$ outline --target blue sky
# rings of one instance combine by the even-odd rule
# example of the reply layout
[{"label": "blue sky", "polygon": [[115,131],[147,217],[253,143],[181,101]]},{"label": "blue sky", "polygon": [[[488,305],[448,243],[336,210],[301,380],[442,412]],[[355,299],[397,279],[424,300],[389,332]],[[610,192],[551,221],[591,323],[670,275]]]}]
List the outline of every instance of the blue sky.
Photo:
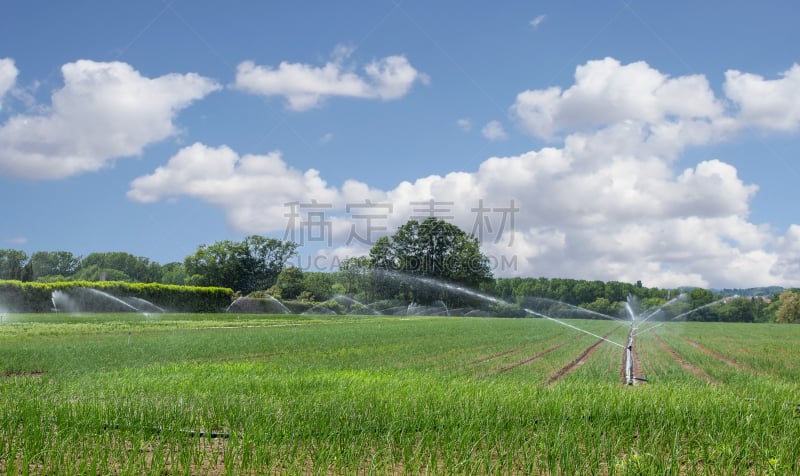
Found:
[{"label": "blue sky", "polygon": [[340,258],[365,254],[371,242],[415,216],[429,215],[431,199],[437,214],[480,236],[498,275],[641,281],[647,286],[800,286],[800,223],[792,206],[798,202],[800,123],[799,8],[792,2],[505,2],[449,1],[261,2],[249,1],[33,2],[5,1],[0,26],[0,199],[4,203],[0,247],[38,251],[67,250],[82,256],[93,251],[125,251],[161,262],[180,261],[200,244],[257,234],[303,241],[298,264],[308,269],[332,269]]}]

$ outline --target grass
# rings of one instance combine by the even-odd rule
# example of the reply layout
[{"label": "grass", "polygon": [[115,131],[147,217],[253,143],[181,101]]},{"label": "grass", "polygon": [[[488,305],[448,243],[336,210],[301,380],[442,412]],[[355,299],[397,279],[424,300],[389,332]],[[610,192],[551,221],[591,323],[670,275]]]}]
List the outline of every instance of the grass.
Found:
[{"label": "grass", "polygon": [[[671,324],[641,334],[638,347],[652,384],[629,387],[620,384],[621,348],[605,343],[560,379],[545,385],[550,376],[567,366],[598,339],[541,319],[179,315],[100,315],[82,316],[8,315],[0,329],[0,472],[55,474],[633,474],[787,474],[800,472],[800,419],[795,405],[800,399],[794,366],[800,352],[784,342],[797,332],[794,326]],[[627,330],[607,321],[569,321],[590,332],[624,343]],[[655,338],[715,379],[713,383],[692,375]],[[780,352],[762,357],[750,339],[763,345],[773,341]],[[749,370],[736,369],[713,354],[728,356]]]}]

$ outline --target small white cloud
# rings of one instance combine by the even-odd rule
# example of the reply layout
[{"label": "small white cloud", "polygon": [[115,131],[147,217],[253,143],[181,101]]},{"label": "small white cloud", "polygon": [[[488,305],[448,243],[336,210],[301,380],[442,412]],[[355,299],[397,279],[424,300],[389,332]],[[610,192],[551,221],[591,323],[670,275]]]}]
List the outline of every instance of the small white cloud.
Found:
[{"label": "small white cloud", "polygon": [[331,132],[327,132],[329,133],[325,133],[320,139],[320,143],[326,144],[330,142],[334,138],[334,134]]},{"label": "small white cloud", "polygon": [[536,29],[544,22],[546,18],[546,14],[542,14],[537,16],[529,22],[530,25],[535,29]]},{"label": "small white cloud", "polygon": [[304,111],[321,105],[327,97],[336,96],[388,100],[397,99],[406,95],[414,83],[418,81],[426,84],[430,81],[427,76],[414,68],[404,56],[396,55],[374,60],[365,66],[361,75],[341,63],[353,53],[351,48],[338,46],[333,55],[334,59],[323,66],[316,66],[300,63],[281,62],[278,67],[257,65],[250,60],[238,64],[235,84],[235,88],[249,93],[267,96],[282,96],[286,98],[288,108],[297,111]]},{"label": "small white cloud", "polygon": [[499,141],[504,140],[508,138],[508,136],[500,122],[496,120],[492,120],[485,125],[481,130],[482,135],[486,138],[491,141]]},{"label": "small white cloud", "polygon": [[13,237],[3,240],[6,243],[13,246],[23,246],[27,244],[28,240],[26,237],[20,237]]},{"label": "small white cloud", "polygon": [[13,60],[9,58],[0,59],[0,109],[2,109],[2,100],[5,94],[11,90],[15,83],[18,73],[18,71]]},{"label": "small white cloud", "polygon": [[335,63],[340,64],[347,59],[354,53],[356,49],[354,46],[345,44],[338,44],[334,49],[331,55],[332,58]]},{"label": "small white cloud", "polygon": [[472,126],[471,120],[467,118],[461,118],[456,121],[456,123],[463,131],[468,132],[471,130]]},{"label": "small white cloud", "polygon": [[220,87],[213,81],[196,74],[170,74],[155,78],[146,78],[126,63],[80,60],[62,67],[64,86],[52,94],[52,106],[44,107],[41,114],[15,115],[0,127],[0,173],[28,179],[59,179],[86,172],[99,170],[117,158],[139,155],[146,146],[176,134],[177,129],[173,121],[178,112]]}]

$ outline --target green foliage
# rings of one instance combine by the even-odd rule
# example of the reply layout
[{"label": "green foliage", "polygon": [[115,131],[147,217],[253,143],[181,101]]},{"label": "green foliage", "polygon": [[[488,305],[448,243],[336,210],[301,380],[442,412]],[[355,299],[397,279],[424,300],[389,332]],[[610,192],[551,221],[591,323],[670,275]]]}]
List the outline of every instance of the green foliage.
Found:
[{"label": "green foliage", "polygon": [[776,322],[783,323],[791,323],[800,322],[800,295],[794,291],[788,290],[780,294],[779,305],[776,315]]},{"label": "green foliage", "polygon": [[756,322],[757,308],[754,298],[731,298],[725,305],[721,306],[718,312],[721,321],[728,322]]},{"label": "green foliage", "polygon": [[[363,296],[368,301],[372,301],[379,298],[377,282],[373,277],[373,259],[369,257],[351,257],[341,260],[339,271],[335,275],[335,282],[331,288],[331,295],[341,294],[354,295],[358,294]],[[378,240],[379,243],[387,242],[388,238]]]},{"label": "green foliage", "polygon": [[186,284],[187,277],[186,270],[183,263],[176,262],[172,262],[161,266],[162,275],[161,278],[161,283],[166,284],[182,285]]},{"label": "green foliage", "polygon": [[296,299],[299,301],[306,302],[313,302],[315,298],[314,299],[314,295],[309,291],[305,290],[300,292]]},{"label": "green foliage", "polygon": [[19,281],[0,281],[0,302],[9,312],[48,312],[52,310],[52,293],[57,290],[68,291],[72,289],[85,288],[97,289],[118,297],[135,297],[144,299],[158,306],[173,312],[221,312],[231,303],[232,291],[226,288],[165,285],[154,283],[132,283],[113,281],[98,282],[78,281],[45,283],[41,282],[24,283]]},{"label": "green foliage", "polygon": [[303,275],[303,280],[302,287],[304,293],[308,293],[312,298],[308,300],[323,301],[330,299],[334,294],[333,287],[335,283],[334,275],[332,273],[316,272],[305,272]]},{"label": "green foliage", "polygon": [[104,252],[102,253],[91,253],[82,260],[79,268],[75,274],[77,279],[96,280],[104,273],[106,280],[113,280],[115,276],[127,276],[129,280],[136,282],[158,282],[161,277],[160,264],[151,262],[147,257],[135,256],[126,252]]},{"label": "green foliage", "polygon": [[282,270],[279,274],[276,282],[273,288],[282,299],[296,299],[300,293],[304,291],[304,278],[302,270],[299,267],[291,266]]},{"label": "green foliage", "polygon": [[29,262],[33,269],[34,279],[39,279],[52,276],[70,277],[77,271],[81,263],[81,258],[73,255],[73,253],[66,251],[60,251],[48,252],[40,251],[32,254]]},{"label": "green foliage", "polygon": [[76,281],[115,281],[134,282],[135,280],[125,273],[117,269],[109,268],[105,268],[98,264],[94,264],[87,266],[83,266],[71,277]]},{"label": "green foliage", "polygon": [[[422,223],[412,219],[399,228],[391,238],[383,237],[379,239],[370,251],[373,268],[395,271],[408,275],[439,279],[469,287],[475,288],[492,279],[488,258],[481,253],[478,240],[454,225],[435,217],[428,217]],[[426,286],[415,286],[412,282],[409,286],[414,297],[423,301],[430,300],[432,296],[426,296]]]},{"label": "green foliage", "polygon": [[616,316],[620,314],[622,310],[623,304],[619,302],[611,303],[606,297],[598,297],[596,300],[590,303],[580,305],[582,307],[591,311],[607,315],[608,316]]},{"label": "green foliage", "polygon": [[23,276],[23,269],[25,266],[28,258],[26,253],[24,251],[11,249],[0,249],[0,279],[22,280]]},{"label": "green foliage", "polygon": [[495,294],[505,299],[515,298],[518,302],[527,297],[537,297],[562,301],[569,304],[585,306],[590,305],[602,297],[605,301],[599,301],[598,306],[607,303],[615,307],[626,301],[628,295],[635,295],[645,302],[649,299],[659,299],[663,301],[667,294],[666,290],[655,288],[644,288],[631,283],[593,281],[559,278],[498,278],[495,285]]},{"label": "green foliage", "polygon": [[694,312],[687,316],[687,320],[694,321],[719,321],[720,317],[716,310],[709,307],[701,309],[701,308],[706,305],[711,304],[715,299],[712,291],[700,288],[693,288],[688,294],[689,296],[688,309],[700,309],[697,312]]},{"label": "green foliage", "polygon": [[208,285],[228,287],[245,295],[257,290],[266,289],[273,285],[289,258],[296,253],[297,244],[253,235],[246,238],[241,242],[220,241],[210,245],[201,245],[194,254],[186,257],[184,264],[188,282],[199,285]]},{"label": "green foliage", "polygon": [[[635,284],[556,278],[500,278],[494,281],[479,264],[478,274],[465,277],[463,273],[473,271],[470,266],[452,266],[453,263],[468,263],[470,255],[482,264],[480,251],[466,234],[449,224],[431,219],[421,223],[409,222],[394,236],[380,238],[368,256],[347,258],[341,261],[338,272],[300,272],[302,280],[290,280],[274,286],[288,259],[295,253],[297,245],[252,235],[240,243],[225,241],[201,247],[183,263],[175,262],[163,265],[123,252],[93,253],[82,259],[66,251],[36,252],[28,258],[24,250],[0,250],[0,278],[47,283],[92,281],[92,287],[100,286],[99,281],[130,282],[156,282],[203,287],[221,285],[235,289],[239,296],[266,289],[282,299],[302,298],[311,302],[322,302],[340,293],[367,303],[388,299],[404,302],[430,302],[442,299],[451,307],[468,304],[464,298],[373,272],[376,268],[403,271],[413,275],[451,281],[519,305],[534,297],[562,301],[608,315],[619,315],[629,294],[639,297],[642,310],[655,309],[676,296],[675,292],[656,288],[645,288],[639,280]],[[720,296],[709,290],[696,288],[688,291],[689,301],[671,304],[668,309],[654,316],[652,320],[669,320],[683,312],[710,304],[714,304],[687,315],[685,319],[699,321],[756,322],[796,321],[788,304],[779,315],[781,301],[777,293],[770,299],[751,297],[753,292],[777,291],[783,288],[757,288],[753,290],[724,290]],[[29,300],[17,292],[12,299],[25,309]],[[732,298],[720,302],[721,296],[730,296],[735,292],[750,299]],[[34,308],[45,310],[46,303]]]}]

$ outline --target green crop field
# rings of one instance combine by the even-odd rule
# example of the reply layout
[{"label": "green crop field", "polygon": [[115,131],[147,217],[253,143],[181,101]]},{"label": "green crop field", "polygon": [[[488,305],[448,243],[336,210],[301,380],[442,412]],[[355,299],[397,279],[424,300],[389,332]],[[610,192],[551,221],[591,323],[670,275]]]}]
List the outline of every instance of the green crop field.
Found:
[{"label": "green crop field", "polygon": [[636,339],[637,370],[650,381],[634,386],[622,385],[623,351],[629,324],[600,320],[569,320],[586,333],[544,319],[223,315],[46,315],[4,315],[0,330],[0,470],[4,474],[729,474],[799,474],[800,466],[800,326],[699,323],[645,324]]}]

